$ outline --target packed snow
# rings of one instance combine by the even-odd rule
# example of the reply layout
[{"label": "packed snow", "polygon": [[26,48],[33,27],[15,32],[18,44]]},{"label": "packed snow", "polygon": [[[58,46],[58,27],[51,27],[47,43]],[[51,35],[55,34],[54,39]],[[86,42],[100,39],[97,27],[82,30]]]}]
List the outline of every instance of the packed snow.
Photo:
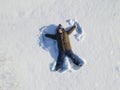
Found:
[{"label": "packed snow", "polygon": [[[0,90],[120,90],[120,31],[120,0],[75,0],[18,0],[0,0]],[[45,33],[50,33],[54,35],[56,28],[60,24],[62,24],[64,28],[68,28],[75,24],[77,25],[77,28],[70,36],[71,45],[74,52],[76,54],[85,61],[84,66],[77,70],[72,70],[70,62],[67,57],[65,61],[66,70],[62,72],[53,72],[52,69],[54,68],[58,53],[57,45],[55,41],[45,37],[44,36]]]}]

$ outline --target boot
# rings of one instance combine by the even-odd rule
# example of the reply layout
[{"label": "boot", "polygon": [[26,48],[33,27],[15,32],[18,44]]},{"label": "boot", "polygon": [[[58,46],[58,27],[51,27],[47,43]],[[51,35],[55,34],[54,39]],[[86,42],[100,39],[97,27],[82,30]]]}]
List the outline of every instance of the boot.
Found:
[{"label": "boot", "polygon": [[55,67],[55,71],[60,71],[62,68],[62,63],[57,63]]}]

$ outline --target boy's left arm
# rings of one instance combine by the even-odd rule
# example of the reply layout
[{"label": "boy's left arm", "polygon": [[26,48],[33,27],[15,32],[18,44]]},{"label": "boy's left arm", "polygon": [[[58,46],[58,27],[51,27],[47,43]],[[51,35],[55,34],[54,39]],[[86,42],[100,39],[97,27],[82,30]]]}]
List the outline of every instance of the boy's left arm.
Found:
[{"label": "boy's left arm", "polygon": [[72,26],[69,31],[66,32],[69,34],[71,34],[76,28],[76,26]]}]

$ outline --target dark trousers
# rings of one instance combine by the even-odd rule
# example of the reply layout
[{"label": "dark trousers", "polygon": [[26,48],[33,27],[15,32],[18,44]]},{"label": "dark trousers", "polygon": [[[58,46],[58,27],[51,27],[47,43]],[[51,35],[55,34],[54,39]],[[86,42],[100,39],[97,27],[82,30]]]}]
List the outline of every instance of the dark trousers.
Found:
[{"label": "dark trousers", "polygon": [[68,50],[66,51],[59,51],[59,53],[56,66],[57,68],[57,66],[60,67],[63,65],[64,59],[66,56],[70,58],[74,64],[79,65],[79,64],[83,64],[83,62],[78,56],[74,54],[72,50]]}]

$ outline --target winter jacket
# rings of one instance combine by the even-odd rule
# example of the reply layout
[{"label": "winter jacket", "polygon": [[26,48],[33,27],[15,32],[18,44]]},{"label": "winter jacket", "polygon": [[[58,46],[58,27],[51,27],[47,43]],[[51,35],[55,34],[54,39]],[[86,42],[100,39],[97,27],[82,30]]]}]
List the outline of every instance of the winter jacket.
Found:
[{"label": "winter jacket", "polygon": [[72,26],[69,31],[67,31],[64,29],[63,33],[58,33],[59,27],[57,29],[57,33],[53,35],[51,34],[45,34],[45,36],[53,39],[57,41],[59,51],[62,51],[71,50],[70,40],[69,39],[69,35],[75,30],[76,26]]}]

